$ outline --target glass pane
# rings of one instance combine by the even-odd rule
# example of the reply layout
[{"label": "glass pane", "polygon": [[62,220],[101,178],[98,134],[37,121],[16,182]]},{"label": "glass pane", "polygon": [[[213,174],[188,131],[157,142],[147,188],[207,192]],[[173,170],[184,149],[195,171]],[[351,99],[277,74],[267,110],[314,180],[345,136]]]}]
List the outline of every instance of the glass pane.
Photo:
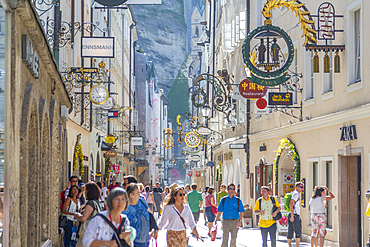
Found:
[{"label": "glass pane", "polygon": [[[327,161],[326,164],[326,185],[330,190],[334,189],[331,187],[333,186],[332,183],[332,161]],[[333,228],[333,213],[332,204],[332,200],[331,200],[327,202],[327,218],[328,216],[327,223],[327,227],[329,228]]]}]

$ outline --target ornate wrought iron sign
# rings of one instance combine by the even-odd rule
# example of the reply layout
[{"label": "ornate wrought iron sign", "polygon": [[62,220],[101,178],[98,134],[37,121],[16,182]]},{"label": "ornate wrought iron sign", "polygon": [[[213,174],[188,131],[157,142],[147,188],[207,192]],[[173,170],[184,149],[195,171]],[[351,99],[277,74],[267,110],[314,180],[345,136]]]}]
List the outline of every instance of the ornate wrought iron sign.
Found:
[{"label": "ornate wrought iron sign", "polygon": [[267,92],[267,87],[255,84],[247,79],[244,79],[239,85],[239,91],[241,96],[245,98],[260,98],[264,96]]}]

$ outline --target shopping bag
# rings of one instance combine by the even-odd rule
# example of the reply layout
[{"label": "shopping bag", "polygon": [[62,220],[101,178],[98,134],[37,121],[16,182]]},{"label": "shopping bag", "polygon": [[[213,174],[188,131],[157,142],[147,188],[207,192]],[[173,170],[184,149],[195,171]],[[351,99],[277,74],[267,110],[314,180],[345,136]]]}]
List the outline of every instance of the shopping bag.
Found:
[{"label": "shopping bag", "polygon": [[216,225],[212,227],[211,235],[212,235],[211,241],[215,241],[217,234],[217,225]]},{"label": "shopping bag", "polygon": [[153,238],[151,238],[149,243],[149,247],[157,247],[157,238],[156,240],[153,236]]},{"label": "shopping bag", "polygon": [[370,200],[369,198],[368,206],[367,207],[366,214],[369,218],[370,216]]}]

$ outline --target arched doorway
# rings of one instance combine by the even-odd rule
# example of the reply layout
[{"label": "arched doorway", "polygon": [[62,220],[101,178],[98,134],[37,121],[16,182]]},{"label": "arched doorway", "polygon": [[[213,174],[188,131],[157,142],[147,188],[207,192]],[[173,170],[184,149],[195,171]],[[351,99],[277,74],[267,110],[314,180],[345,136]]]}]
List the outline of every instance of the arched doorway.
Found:
[{"label": "arched doorway", "polygon": [[234,169],[233,164],[230,164],[229,170],[228,173],[228,183],[235,183],[234,178]]},{"label": "arched doorway", "polygon": [[[288,153],[287,149],[284,149],[281,153],[278,165],[278,182],[279,180],[277,194],[279,195],[283,195],[290,192],[294,190],[294,185],[295,181],[294,177],[294,167],[295,163],[292,159],[291,155]],[[287,178],[292,178],[290,179]]]},{"label": "arched doorway", "polygon": [[273,164],[271,163],[267,163],[265,159],[266,158],[261,158],[258,164],[256,164],[255,169],[255,182],[256,186],[255,190],[257,198],[261,196],[260,192],[260,188],[263,186],[268,186],[273,189]]},{"label": "arched doorway", "polygon": [[228,182],[228,169],[227,164],[224,164],[223,180],[223,184],[224,182],[227,186]]},{"label": "arched doorway", "polygon": [[[234,181],[236,188],[237,189],[238,185],[242,186],[240,185],[241,183],[241,174],[242,176],[240,161],[241,160],[237,159],[235,164]],[[240,195],[239,196],[240,198]]]}]

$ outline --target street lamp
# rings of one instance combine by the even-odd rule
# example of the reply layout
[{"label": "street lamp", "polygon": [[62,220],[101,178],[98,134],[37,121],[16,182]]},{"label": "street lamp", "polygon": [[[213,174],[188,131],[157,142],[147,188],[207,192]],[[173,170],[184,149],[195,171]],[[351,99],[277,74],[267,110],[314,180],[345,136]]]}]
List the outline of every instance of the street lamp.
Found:
[{"label": "street lamp", "polygon": [[211,111],[211,108],[207,105],[206,105],[201,108],[201,112],[203,117],[208,119],[210,115]]}]

